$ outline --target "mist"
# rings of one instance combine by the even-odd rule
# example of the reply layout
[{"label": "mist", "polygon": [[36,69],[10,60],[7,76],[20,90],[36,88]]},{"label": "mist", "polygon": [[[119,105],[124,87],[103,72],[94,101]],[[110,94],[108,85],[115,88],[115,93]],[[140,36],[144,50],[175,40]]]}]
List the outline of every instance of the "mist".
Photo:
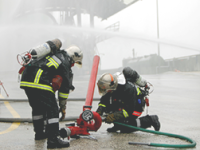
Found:
[{"label": "mist", "polygon": [[[141,74],[154,74],[177,70],[184,71],[200,71],[200,60],[199,56],[200,52],[200,46],[198,40],[200,37],[200,15],[199,8],[200,2],[197,0],[192,1],[188,0],[179,0],[173,1],[166,0],[158,1],[158,15],[157,12],[157,0],[140,0],[136,1],[131,5],[112,15],[105,19],[94,15],[94,27],[91,27],[89,15],[87,11],[83,11],[81,15],[81,27],[78,23],[77,15],[68,14],[63,10],[62,5],[65,1],[51,1],[56,7],[50,7],[46,0],[38,0],[29,2],[22,0],[0,0],[0,49],[0,79],[7,79],[17,81],[18,72],[21,67],[17,61],[17,55],[24,52],[28,51],[32,48],[53,39],[58,38],[62,41],[62,50],[73,44],[79,46],[83,51],[84,55],[83,60],[83,67],[80,69],[72,68],[76,77],[85,76],[89,77],[94,55],[100,55],[99,75],[105,72],[112,72],[121,71],[123,67],[130,66]],[[195,61],[189,62],[192,65],[187,65],[181,66],[174,64],[174,60],[179,61],[181,59],[185,61],[195,57]],[[27,7],[28,2],[32,7]],[[145,69],[140,70],[141,66]],[[92,5],[88,3],[83,5]],[[106,9],[101,12],[107,12]],[[32,8],[38,8],[33,10]],[[65,18],[63,21],[63,15]]]},{"label": "mist", "polygon": [[[109,69],[122,67],[122,60],[128,58],[132,57],[132,50],[135,49],[135,56],[139,57],[151,54],[158,54],[158,44],[160,44],[160,54],[164,59],[168,59],[185,56],[199,54],[200,48],[198,41],[200,30],[200,19],[197,7],[199,3],[197,0],[192,2],[188,0],[180,1],[158,1],[159,23],[159,38],[157,37],[156,0],[148,0],[138,1],[130,6],[104,20],[95,16],[94,19],[94,28],[90,28],[89,23],[89,18],[87,14],[82,14],[82,27],[77,27],[76,16],[74,16],[74,25],[63,25],[60,16],[59,11],[49,11],[54,18],[51,18],[40,10],[33,13],[23,12],[22,10],[19,14],[19,8],[26,10],[28,8],[23,8],[23,0],[18,0],[14,1],[8,0],[0,0],[1,6],[0,31],[1,49],[4,53],[1,57],[1,62],[5,62],[10,67],[1,64],[1,71],[14,70],[19,66],[16,63],[16,54],[29,50],[33,47],[52,39],[56,38],[60,38],[64,44],[62,48],[66,48],[69,43],[77,44],[80,39],[75,36],[80,35],[85,37],[89,36],[94,36],[96,39],[96,48],[93,53],[101,55],[101,69]],[[103,30],[107,27],[118,21],[120,24],[117,32]],[[46,3],[46,1],[35,1],[33,4],[39,8],[50,9]],[[94,41],[88,41],[84,44],[92,45]],[[99,36],[104,40],[98,41]],[[87,47],[83,50],[87,53]],[[9,58],[11,65],[6,59]],[[111,59],[112,64],[108,63]],[[73,41],[71,37],[75,37]]]}]

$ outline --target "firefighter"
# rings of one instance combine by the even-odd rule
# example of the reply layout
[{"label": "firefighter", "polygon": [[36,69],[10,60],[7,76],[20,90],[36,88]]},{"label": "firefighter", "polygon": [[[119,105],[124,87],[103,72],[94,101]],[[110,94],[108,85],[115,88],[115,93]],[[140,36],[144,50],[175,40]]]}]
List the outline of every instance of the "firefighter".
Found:
[{"label": "firefighter", "polygon": [[[35,135],[35,140],[39,140],[43,139],[48,138],[47,143],[47,148],[60,148],[69,146],[69,142],[63,140],[59,138],[59,110],[62,114],[61,120],[65,118],[66,103],[70,90],[74,90],[74,86],[72,84],[73,74],[71,68],[76,63],[80,68],[82,65],[83,54],[79,47],[75,46],[71,46],[64,50],[56,50],[54,54],[50,53],[44,57],[31,61],[30,64],[26,65],[21,77],[20,88],[24,89],[29,101],[29,103],[32,108],[32,116],[33,124]],[[56,47],[52,41],[46,41],[52,49]],[[56,90],[58,94],[59,104],[59,108],[57,103],[55,94]],[[44,122],[45,118],[47,122],[46,130],[47,131],[47,135],[44,130]]]},{"label": "firefighter", "polygon": [[114,127],[106,129],[109,132],[115,132],[119,130],[123,133],[129,133],[135,130],[127,127],[119,126],[113,122],[119,122],[139,127],[143,128],[147,128],[153,126],[156,131],[159,131],[160,127],[160,123],[157,115],[148,115],[140,117],[145,107],[145,102],[144,97],[149,94],[140,87],[144,87],[149,88],[147,85],[147,81],[140,76],[137,72],[129,67],[125,67],[122,73],[116,73],[113,75],[109,73],[106,73],[101,76],[97,83],[98,87],[99,93],[102,96],[98,105],[96,112],[100,114],[103,118],[103,114],[107,114],[105,118],[105,123],[114,123]]}]

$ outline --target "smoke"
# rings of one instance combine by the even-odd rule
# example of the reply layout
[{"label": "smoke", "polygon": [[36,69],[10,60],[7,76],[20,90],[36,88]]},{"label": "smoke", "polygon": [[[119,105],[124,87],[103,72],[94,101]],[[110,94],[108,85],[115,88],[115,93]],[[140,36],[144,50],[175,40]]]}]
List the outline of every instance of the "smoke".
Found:
[{"label": "smoke", "polygon": [[[101,57],[101,69],[109,69],[122,67],[122,63],[123,59],[130,58],[133,56],[132,51],[134,48],[136,52],[136,56],[141,56],[158,53],[158,43],[164,49],[161,53],[164,59],[173,58],[180,51],[187,50],[191,54],[199,53],[200,47],[179,42],[162,39],[160,39],[140,33],[129,32],[118,32],[106,31],[102,29],[80,28],[67,25],[58,25],[60,22],[58,13],[56,18],[53,17],[56,12],[45,13],[41,10],[52,10],[46,3],[48,1],[35,0],[37,1],[29,1],[17,0],[14,2],[10,0],[1,0],[0,2],[2,7],[1,11],[2,17],[0,16],[1,25],[0,28],[1,53],[0,58],[0,71],[16,71],[20,67],[16,59],[17,54],[28,51],[32,48],[49,40],[57,38],[61,39],[63,44],[62,48],[64,49],[71,44],[76,44],[83,48],[84,53],[83,72],[89,74],[92,61],[95,54],[99,54]],[[24,7],[27,2],[34,7],[28,8]],[[137,2],[135,6],[142,6],[142,2]],[[37,6],[38,10],[32,10],[36,7]],[[168,51],[174,51],[169,53]]]},{"label": "smoke", "polygon": [[[8,79],[16,82],[18,73],[20,66],[17,61],[17,55],[30,50],[30,49],[55,38],[59,38],[62,42],[62,49],[66,49],[69,45],[74,44],[78,46],[82,49],[84,54],[83,59],[83,67],[80,69],[73,67],[75,77],[84,77],[84,87],[87,87],[89,77],[93,60],[93,56],[97,54],[101,56],[99,70],[100,75],[102,70],[109,69],[116,69],[118,72],[123,66],[123,59],[133,58],[135,56],[139,57],[152,54],[158,54],[158,43],[162,50],[160,55],[165,59],[172,58],[177,56],[181,56],[182,52],[187,52],[182,55],[190,55],[199,53],[200,47],[198,45],[189,45],[185,42],[169,40],[160,38],[160,39],[155,38],[155,32],[153,36],[137,32],[137,30],[142,31],[147,31],[144,29],[137,29],[140,27],[144,27],[148,26],[148,30],[155,29],[155,16],[147,15],[148,20],[144,15],[139,17],[140,13],[135,12],[135,10],[139,11],[144,11],[143,4],[152,3],[152,1],[140,1],[132,6],[138,9],[134,9],[134,13],[129,12],[129,16],[133,18],[128,19],[128,23],[122,22],[128,16],[119,14],[118,17],[114,22],[111,17],[107,20],[102,22],[98,20],[98,23],[102,23],[102,25],[98,24],[94,24],[99,28],[77,27],[77,22],[73,20],[76,16],[74,18],[68,17],[67,20],[69,24],[64,24],[60,16],[60,12],[45,11],[49,13],[44,13],[44,10],[49,10],[53,9],[47,6],[47,1],[39,0],[32,1],[16,0],[0,0],[0,75],[0,79]],[[124,28],[129,32],[124,32],[123,26],[119,26],[119,32],[107,31],[104,30],[106,22],[111,25],[117,21],[121,23],[120,25],[126,25]],[[25,3],[29,3],[33,7],[28,8],[26,7]],[[154,7],[147,6],[152,10],[156,12]],[[143,19],[145,23],[149,20],[148,24],[142,24]],[[131,25],[131,19],[136,23]],[[59,1],[55,1],[55,6],[56,6]],[[37,6],[37,11],[32,9]],[[81,21],[86,21],[84,17]],[[154,18],[152,24],[152,20],[150,17]],[[132,11],[131,7],[127,8]],[[132,53],[134,48],[135,54]],[[82,94],[86,94],[85,90]],[[132,16],[137,16],[134,19]],[[132,28],[128,27],[132,26]]]}]

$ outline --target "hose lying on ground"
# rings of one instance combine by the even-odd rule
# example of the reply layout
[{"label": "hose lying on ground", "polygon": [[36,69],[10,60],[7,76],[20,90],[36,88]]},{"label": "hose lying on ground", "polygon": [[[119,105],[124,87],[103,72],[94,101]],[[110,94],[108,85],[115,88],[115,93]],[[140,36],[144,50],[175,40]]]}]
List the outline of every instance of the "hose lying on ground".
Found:
[{"label": "hose lying on ground", "polygon": [[178,148],[191,148],[196,146],[196,142],[193,140],[187,137],[180,135],[173,134],[169,133],[162,132],[150,130],[145,129],[129,125],[117,122],[115,122],[116,124],[130,128],[138,130],[145,132],[147,132],[160,135],[164,135],[177,138],[186,140],[187,141],[191,143],[192,144],[167,144],[151,143],[141,143],[133,142],[129,142],[129,144],[134,145],[144,145],[158,147],[163,147]]},{"label": "hose lying on ground", "polygon": [[[32,119],[30,118],[0,118],[0,122],[27,122],[32,123]],[[78,120],[76,119],[80,116],[76,116],[72,117],[67,117],[61,121],[73,121]]]},{"label": "hose lying on ground", "polygon": [[[161,135],[164,135],[177,138],[183,139],[190,142],[192,144],[167,144],[151,143],[143,143],[133,142],[129,142],[129,144],[134,145],[144,145],[158,147],[162,147],[179,148],[192,148],[196,146],[196,142],[193,140],[187,137],[180,135],[173,134],[169,133],[162,132],[150,130],[145,129],[129,125],[117,122],[114,123],[116,124],[130,128],[145,132]],[[32,122],[32,119],[28,118],[0,118],[0,122]],[[69,117],[64,119],[63,121],[75,121],[78,117],[78,116],[76,117]]]}]

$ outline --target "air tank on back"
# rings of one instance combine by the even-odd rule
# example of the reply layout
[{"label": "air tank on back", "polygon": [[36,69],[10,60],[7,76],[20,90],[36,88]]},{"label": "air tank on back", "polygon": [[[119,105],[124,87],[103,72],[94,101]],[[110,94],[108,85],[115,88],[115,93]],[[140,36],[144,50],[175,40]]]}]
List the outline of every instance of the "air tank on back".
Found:
[{"label": "air tank on back", "polygon": [[33,59],[39,58],[46,55],[50,53],[54,53],[61,48],[62,44],[62,43],[59,39],[56,39],[48,41],[47,42],[40,45],[30,50],[30,54],[31,54]]}]

